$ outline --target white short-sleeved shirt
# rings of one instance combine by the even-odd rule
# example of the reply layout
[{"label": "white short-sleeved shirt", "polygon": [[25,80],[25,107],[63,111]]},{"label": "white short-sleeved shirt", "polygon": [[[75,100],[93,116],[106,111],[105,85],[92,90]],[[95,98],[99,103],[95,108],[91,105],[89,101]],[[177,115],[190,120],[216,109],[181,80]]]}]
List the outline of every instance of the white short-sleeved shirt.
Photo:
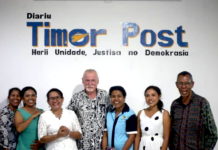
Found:
[{"label": "white short-sleeved shirt", "polygon": [[[80,125],[76,115],[75,115],[74,111],[63,109],[62,115],[60,119],[55,116],[50,110],[43,113],[40,117],[38,124],[38,133],[39,141],[43,136],[48,135],[52,135],[57,134],[59,129],[61,126],[65,126],[71,130],[69,131],[77,131],[81,133],[82,134]],[[62,137],[48,143],[46,143],[46,150],[77,150],[77,148],[76,141],[73,139],[69,137]]]}]

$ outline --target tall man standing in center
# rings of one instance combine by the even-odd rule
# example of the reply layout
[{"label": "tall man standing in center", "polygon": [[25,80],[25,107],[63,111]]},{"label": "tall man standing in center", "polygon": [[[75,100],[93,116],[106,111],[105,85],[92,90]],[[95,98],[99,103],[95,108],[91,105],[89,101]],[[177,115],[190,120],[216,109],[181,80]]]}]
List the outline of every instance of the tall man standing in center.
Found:
[{"label": "tall man standing in center", "polygon": [[76,114],[80,123],[82,131],[82,138],[77,141],[77,146],[79,150],[101,150],[101,144],[103,133],[105,122],[107,110],[109,108],[110,102],[109,98],[106,91],[97,88],[99,81],[98,75],[96,71],[92,69],[89,69],[85,71],[83,75],[82,82],[84,86],[84,90],[81,91],[73,95],[73,96],[68,107],[68,109],[73,110]]}]

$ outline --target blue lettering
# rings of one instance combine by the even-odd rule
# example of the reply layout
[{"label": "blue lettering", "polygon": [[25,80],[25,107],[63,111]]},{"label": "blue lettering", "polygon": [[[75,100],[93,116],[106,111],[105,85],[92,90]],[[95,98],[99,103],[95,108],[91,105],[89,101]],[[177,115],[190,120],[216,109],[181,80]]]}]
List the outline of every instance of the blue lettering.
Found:
[{"label": "blue lettering", "polygon": [[162,47],[168,47],[172,46],[174,42],[173,39],[168,37],[164,36],[164,34],[173,35],[173,33],[169,30],[161,30],[158,34],[158,38],[162,40],[166,41],[169,43],[159,42],[157,43]]},{"label": "blue lettering", "polygon": [[181,47],[188,47],[188,43],[187,42],[183,42],[183,38],[182,34],[185,33],[185,30],[182,30],[182,26],[181,26],[177,28],[178,29],[174,31],[177,33],[177,44]]},{"label": "blue lettering", "polygon": [[67,34],[67,30],[65,29],[51,29],[51,46],[67,46],[67,41],[68,39]]},{"label": "blue lettering", "polygon": [[[154,45],[156,42],[156,33],[152,30],[145,30],[141,32],[141,43],[143,46],[150,47],[154,46]],[[151,37],[151,43],[149,44],[147,44],[147,40],[146,37],[147,33],[150,33]]]},{"label": "blue lettering", "polygon": [[[137,24],[135,23],[123,23],[123,44],[124,46],[128,46],[128,39],[129,37],[133,37],[137,36],[137,35],[139,32],[139,28]],[[128,32],[129,27],[130,28],[133,28],[133,31],[132,32]]]},{"label": "blue lettering", "polygon": [[96,30],[95,29],[91,29],[91,46],[96,46],[96,36],[99,35],[103,35],[107,34],[105,29],[101,29],[96,32]]},{"label": "blue lettering", "polygon": [[38,27],[43,27],[43,22],[27,22],[27,26],[30,27],[32,27],[32,46],[38,46]]},{"label": "blue lettering", "polygon": [[[50,30],[49,29],[45,29],[44,32],[45,32],[44,37],[44,45],[46,46],[50,46]],[[44,26],[45,24],[45,28],[49,28],[50,27],[50,23],[49,22],[45,22]]]}]

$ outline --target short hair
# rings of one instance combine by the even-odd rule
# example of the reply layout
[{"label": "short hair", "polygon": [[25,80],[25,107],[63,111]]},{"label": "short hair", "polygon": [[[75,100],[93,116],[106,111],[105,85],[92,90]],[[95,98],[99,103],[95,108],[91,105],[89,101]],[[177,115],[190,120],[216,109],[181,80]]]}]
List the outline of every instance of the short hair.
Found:
[{"label": "short hair", "polygon": [[95,72],[97,76],[97,79],[99,79],[97,71],[93,69],[89,69],[85,70],[85,71],[83,75],[84,78],[85,73],[90,72]]},{"label": "short hair", "polygon": [[180,75],[183,75],[181,76],[189,75],[191,82],[193,82],[193,78],[191,74],[192,73],[190,73],[186,71],[183,71],[179,73],[177,77],[177,82]]},{"label": "short hair", "polygon": [[53,88],[48,91],[46,97],[47,95],[47,100],[49,100],[49,94],[52,92],[57,92],[61,97],[62,98],[63,98],[63,94],[60,90],[56,88]]},{"label": "short hair", "polygon": [[28,87],[24,87],[21,92],[21,98],[23,98],[26,91],[31,89],[32,90],[34,91],[37,96],[37,92],[33,87],[29,86],[26,86]]},{"label": "short hair", "polygon": [[116,90],[122,91],[121,92],[124,97],[125,98],[127,94],[126,93],[125,89],[121,86],[115,86],[111,87],[109,91],[109,92],[110,97],[112,93],[115,89]]},{"label": "short hair", "polygon": [[[145,93],[150,89],[151,89],[155,90],[158,94],[159,96],[162,95],[160,88],[156,86],[151,86],[147,87],[144,93],[144,95],[145,97]],[[164,105],[162,101],[159,99],[157,106],[158,106],[159,111],[162,111]]]},{"label": "short hair", "polygon": [[19,88],[15,87],[10,89],[9,88],[8,97],[9,98],[11,94],[14,90],[19,92],[19,95],[21,95],[21,90]]}]

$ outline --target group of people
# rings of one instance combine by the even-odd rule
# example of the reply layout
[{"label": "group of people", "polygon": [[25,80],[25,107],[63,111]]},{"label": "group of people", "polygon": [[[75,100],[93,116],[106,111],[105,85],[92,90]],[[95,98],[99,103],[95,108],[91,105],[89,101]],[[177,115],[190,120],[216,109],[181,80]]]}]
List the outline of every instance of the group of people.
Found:
[{"label": "group of people", "polygon": [[[168,148],[171,150],[200,150],[204,149],[211,150],[215,147],[217,140],[217,129],[209,103],[206,99],[194,93],[192,90],[194,83],[192,76],[189,72],[184,71],[178,74],[176,84],[181,96],[172,103],[170,113],[163,108],[163,103],[161,100],[161,90],[156,86],[151,86],[147,87],[144,93],[145,98],[148,108],[139,111],[137,117],[131,108],[124,102],[127,95],[125,89],[121,86],[114,86],[109,89],[109,94],[104,90],[97,88],[99,81],[98,73],[92,69],[87,69],[83,75],[82,82],[84,86],[84,90],[74,94],[67,109],[62,108],[64,97],[62,92],[58,89],[54,88],[48,91],[47,96],[47,102],[51,110],[45,111],[36,107],[37,91],[32,87],[26,87],[21,90],[17,88],[10,89],[8,96],[9,104],[0,111],[0,150],[26,150],[30,149],[35,150],[103,150],[167,150]],[[24,106],[18,109],[21,100],[23,100]]]}]

